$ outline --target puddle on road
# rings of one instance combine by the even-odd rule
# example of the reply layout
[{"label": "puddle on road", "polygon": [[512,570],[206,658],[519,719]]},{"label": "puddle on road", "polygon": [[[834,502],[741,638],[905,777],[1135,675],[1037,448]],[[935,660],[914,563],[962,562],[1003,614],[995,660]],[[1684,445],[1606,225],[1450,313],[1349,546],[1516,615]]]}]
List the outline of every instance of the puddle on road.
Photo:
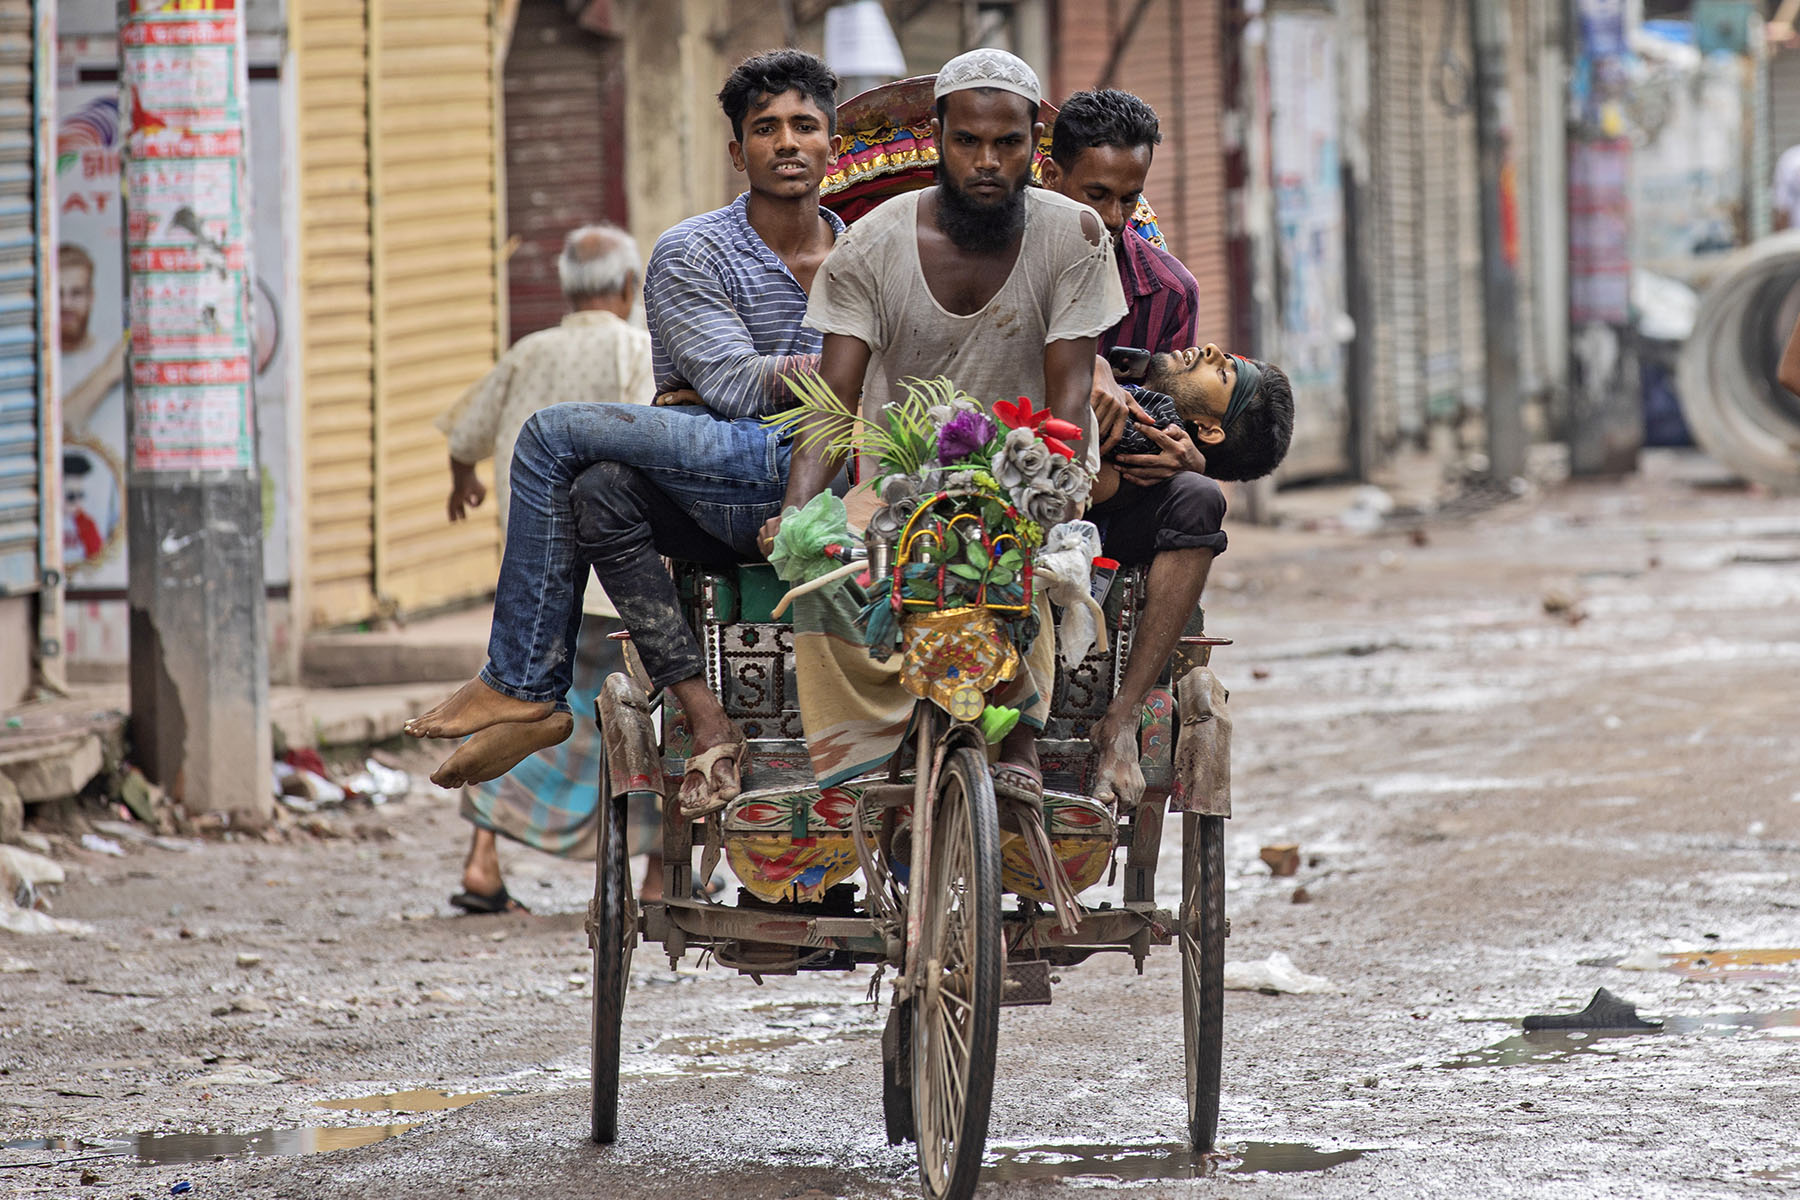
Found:
[{"label": "puddle on road", "polygon": [[308,1127],[260,1130],[245,1134],[139,1134],[127,1140],[96,1141],[55,1138],[35,1139],[4,1143],[4,1149],[51,1151],[81,1150],[78,1158],[60,1159],[47,1165],[105,1157],[130,1158],[142,1165],[174,1165],[225,1159],[302,1155],[331,1152],[374,1144],[416,1128],[420,1122],[374,1126],[340,1127]]},{"label": "puddle on road", "polygon": [[1689,978],[1768,981],[1784,979],[1793,968],[1800,967],[1800,949],[1783,948],[1779,949],[1737,949],[1663,955],[1668,961],[1667,969]]},{"label": "puddle on road", "polygon": [[1307,1144],[1250,1142],[1210,1155],[1199,1154],[1183,1143],[1122,1146],[1053,1144],[1029,1147],[990,1147],[981,1177],[986,1181],[1104,1177],[1126,1182],[1207,1177],[1227,1173],[1290,1173],[1319,1171],[1363,1157],[1367,1149],[1324,1150]]},{"label": "puddle on road", "polygon": [[1643,952],[1627,956],[1581,960],[1582,965],[1623,968],[1630,970],[1667,970],[1692,980],[1764,982],[1786,981],[1800,965],[1800,948],[1747,948],[1678,952]]},{"label": "puddle on road", "polygon": [[495,1095],[518,1094],[514,1091],[504,1091],[455,1094],[434,1090],[411,1090],[367,1096],[316,1101],[318,1107],[352,1111],[416,1113],[444,1111],[460,1108]]},{"label": "puddle on road", "polygon": [[[417,1128],[425,1122],[406,1122],[367,1126],[266,1129],[243,1134],[140,1133],[129,1139],[105,1140],[55,1138],[28,1139],[0,1144],[0,1149],[36,1151],[81,1151],[80,1159],[112,1157],[133,1159],[144,1165],[172,1165],[224,1159],[302,1155],[332,1152],[375,1144]],[[318,1107],[364,1112],[429,1113],[460,1108],[495,1095],[516,1094],[510,1091],[455,1094],[432,1090],[415,1090],[315,1102]]]},{"label": "puddle on road", "polygon": [[1615,1059],[1626,1047],[1621,1041],[1683,1034],[1711,1038],[1753,1034],[1800,1039],[1800,1009],[1755,1013],[1728,1013],[1691,1017],[1666,1017],[1661,1028],[1640,1030],[1541,1030],[1521,1033],[1496,1044],[1460,1055],[1439,1064],[1446,1069],[1532,1065],[1554,1065],[1592,1056]]},{"label": "puddle on road", "polygon": [[697,1058],[735,1057],[750,1054],[771,1052],[790,1048],[808,1040],[794,1034],[730,1038],[694,1036],[664,1038],[655,1044],[656,1053],[681,1055]]}]

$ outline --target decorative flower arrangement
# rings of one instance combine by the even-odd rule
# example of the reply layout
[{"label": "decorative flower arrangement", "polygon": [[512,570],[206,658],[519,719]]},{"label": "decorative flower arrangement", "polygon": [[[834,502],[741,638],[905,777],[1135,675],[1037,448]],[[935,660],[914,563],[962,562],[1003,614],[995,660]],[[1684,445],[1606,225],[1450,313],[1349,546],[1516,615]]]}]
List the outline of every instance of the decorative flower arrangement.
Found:
[{"label": "decorative flower arrangement", "polygon": [[868,524],[867,539],[895,547],[890,571],[872,581],[866,626],[871,651],[884,658],[899,638],[897,614],[908,609],[949,609],[978,604],[1009,615],[1014,623],[1036,625],[1030,611],[1031,554],[1043,542],[1047,528],[1078,516],[1085,509],[1093,478],[1076,460],[1067,439],[1079,439],[1082,430],[1021,398],[985,407],[946,379],[901,381],[905,394],[872,419],[851,411],[815,373],[801,373],[788,380],[801,404],[766,420],[794,435],[798,447],[873,458],[880,470],[874,487],[883,504]]}]

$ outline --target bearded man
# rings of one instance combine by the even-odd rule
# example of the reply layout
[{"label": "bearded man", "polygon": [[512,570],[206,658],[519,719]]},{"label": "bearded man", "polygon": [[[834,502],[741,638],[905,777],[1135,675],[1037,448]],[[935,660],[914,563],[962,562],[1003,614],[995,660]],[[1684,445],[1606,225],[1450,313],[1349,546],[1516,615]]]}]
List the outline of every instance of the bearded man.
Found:
[{"label": "bearded man", "polygon": [[[899,395],[898,380],[947,376],[968,394],[986,401],[1022,395],[1083,430],[1071,447],[1092,472],[1099,466],[1096,418],[1090,404],[1097,338],[1126,312],[1111,241],[1092,209],[1030,184],[1032,152],[1042,133],[1039,82],[1028,64],[1003,50],[978,49],[952,59],[936,77],[933,130],[940,157],[935,186],[894,197],[871,211],[839,239],[813,283],[805,324],[824,335],[820,375],[838,396],[874,414]],[[797,656],[797,670],[815,776],[825,785],[868,770],[890,757],[904,736],[911,698],[873,667],[830,655]],[[1053,637],[1048,621],[1028,653],[1021,685],[1006,702],[1022,709],[1022,720],[1002,744],[995,792],[1029,801],[1043,794],[1035,739],[1046,718],[1054,670]],[[794,451],[783,509],[804,505],[826,487],[841,463],[819,447]],[[764,525],[762,547],[771,548],[781,517]],[[808,703],[825,692],[844,702]],[[872,700],[876,691],[893,693],[891,704]],[[1123,424],[1123,410],[1108,414],[1111,425]]]}]

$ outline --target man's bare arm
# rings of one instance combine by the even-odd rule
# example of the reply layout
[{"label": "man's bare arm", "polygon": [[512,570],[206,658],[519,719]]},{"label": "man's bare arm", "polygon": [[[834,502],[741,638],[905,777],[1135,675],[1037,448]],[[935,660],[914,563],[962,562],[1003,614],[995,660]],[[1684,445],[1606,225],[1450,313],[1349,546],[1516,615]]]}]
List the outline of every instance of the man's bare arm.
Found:
[{"label": "man's bare arm", "polygon": [[[1053,416],[1085,429],[1084,415],[1089,408],[1095,377],[1096,337],[1053,341],[1044,346],[1044,368],[1046,387],[1046,404]],[[1086,463],[1083,440],[1070,442],[1077,463]]]},{"label": "man's bare arm", "polygon": [[[819,374],[837,397],[854,412],[860,404],[863,383],[872,355],[869,346],[858,338],[846,335],[825,334]],[[784,513],[789,507],[802,507],[827,487],[842,464],[842,456],[828,454],[822,447],[806,449],[796,445],[791,458],[789,478],[783,502]],[[781,521],[778,516],[765,523],[759,541],[766,554]],[[1080,399],[1085,405],[1087,380],[1084,376]],[[839,424],[848,425],[847,418]]]},{"label": "man's bare arm", "polygon": [[1790,336],[1778,369],[1777,376],[1780,384],[1796,395],[1800,397],[1800,321],[1797,321],[1795,328]]}]

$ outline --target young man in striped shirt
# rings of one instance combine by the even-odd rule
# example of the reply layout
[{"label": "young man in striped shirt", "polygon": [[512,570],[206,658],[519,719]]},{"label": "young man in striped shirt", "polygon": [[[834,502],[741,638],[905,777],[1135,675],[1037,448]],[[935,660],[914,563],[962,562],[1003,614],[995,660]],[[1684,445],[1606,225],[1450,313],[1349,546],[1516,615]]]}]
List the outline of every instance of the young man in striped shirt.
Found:
[{"label": "young man in striped shirt", "polygon": [[811,278],[845,227],[819,204],[819,184],[831,166],[838,79],[820,59],[782,49],[746,59],[729,77],[718,98],[733,127],[729,153],[750,187],[736,202],[679,223],[659,239],[645,274],[644,292],[658,407],[624,412],[620,406],[569,404],[539,411],[521,429],[512,469],[513,497],[486,668],[449,699],[406,725],[414,737],[469,737],[432,778],[445,787],[495,778],[537,749],[567,737],[567,693],[580,613],[578,598],[591,561],[653,682],[676,696],[688,720],[694,744],[678,802],[685,811],[717,808],[739,791],[744,738],[705,683],[702,657],[658,552],[720,565],[756,557],[758,528],[780,508],[791,451],[759,418],[790,403],[783,377],[818,362],[821,337],[802,326]]},{"label": "young man in striped shirt", "polygon": [[[1291,434],[1292,400],[1285,375],[1271,366],[1194,344],[1199,285],[1178,259],[1128,228],[1160,140],[1158,117],[1148,104],[1130,93],[1109,89],[1074,93],[1062,104],[1053,133],[1051,157],[1041,167],[1044,186],[1095,209],[1112,237],[1128,312],[1100,338],[1094,378],[1094,408],[1128,402],[1150,453],[1116,453],[1114,445],[1127,428],[1123,421],[1101,445],[1106,458],[1087,517],[1101,529],[1104,553],[1125,565],[1150,565],[1145,604],[1124,676],[1108,712],[1089,734],[1099,753],[1097,795],[1113,794],[1124,805],[1136,804],[1144,790],[1137,739],[1141,707],[1199,601],[1213,558],[1226,549],[1225,498],[1216,479],[1252,479],[1271,472],[1285,454]],[[1134,403],[1124,400],[1105,355],[1119,346],[1151,353],[1132,357],[1137,375],[1153,374],[1152,387],[1173,396],[1184,422],[1159,430]]]}]

